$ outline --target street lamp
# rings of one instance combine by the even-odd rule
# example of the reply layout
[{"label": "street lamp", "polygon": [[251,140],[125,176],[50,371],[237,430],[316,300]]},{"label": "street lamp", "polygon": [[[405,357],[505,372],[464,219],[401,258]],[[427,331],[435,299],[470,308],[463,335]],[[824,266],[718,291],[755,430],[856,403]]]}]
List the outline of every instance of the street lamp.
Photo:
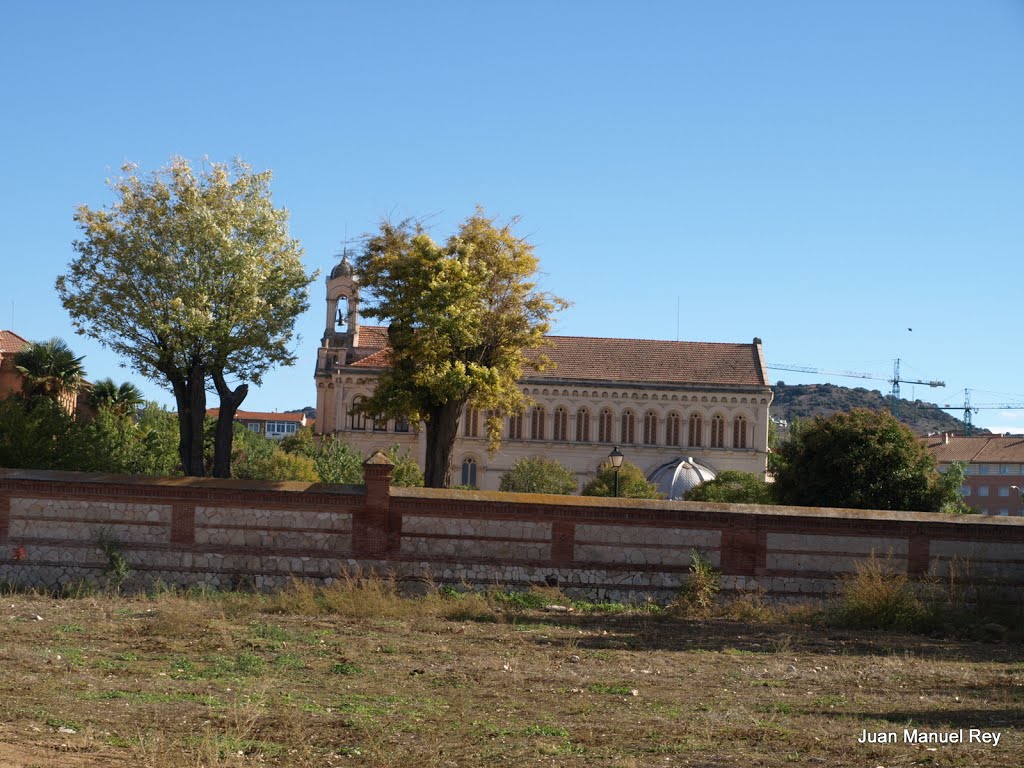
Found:
[{"label": "street lamp", "polygon": [[619,493],[619,471],[624,458],[624,454],[622,454],[616,445],[609,455],[610,462],[615,471],[614,492],[614,497],[618,497]]},{"label": "street lamp", "polygon": [[1011,485],[1010,488],[1018,491],[1019,497],[1018,510],[1018,514],[1021,513],[1019,508],[1022,502],[1024,502],[1024,491],[1019,486],[1015,485]]}]

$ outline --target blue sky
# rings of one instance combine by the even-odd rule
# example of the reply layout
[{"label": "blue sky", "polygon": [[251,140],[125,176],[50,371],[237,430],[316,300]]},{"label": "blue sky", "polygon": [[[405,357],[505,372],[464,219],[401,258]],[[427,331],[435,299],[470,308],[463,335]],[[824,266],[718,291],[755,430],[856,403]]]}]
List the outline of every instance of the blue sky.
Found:
[{"label": "blue sky", "polygon": [[[967,388],[974,404],[1024,402],[1020,267],[1024,232],[1024,6],[1019,0],[817,2],[813,0],[613,3],[593,2],[233,2],[68,2],[12,3],[0,28],[4,160],[0,188],[0,325],[33,340],[63,335],[85,359],[90,377],[133,378],[152,397],[170,404],[170,394],[126,370],[95,342],[73,335],[52,286],[71,258],[75,205],[103,206],[111,200],[104,184],[126,160],[154,170],[176,155],[225,161],[237,155],[256,168],[274,170],[274,200],[291,211],[291,234],[303,243],[307,267],[329,271],[344,240],[372,229],[382,217],[430,216],[440,240],[479,204],[500,218],[519,214],[545,270],[544,287],[575,302],[556,324],[560,334],[675,339],[681,339],[740,342],[761,336],[768,363],[877,374],[878,382],[771,370],[772,380],[887,388],[896,357],[906,379],[945,380],[944,390],[903,384],[903,396],[959,404]],[[313,285],[310,310],[299,322],[298,364],[272,373],[242,407],[279,411],[314,403],[313,368],[325,310],[322,278]],[[974,422],[998,430],[1024,431],[1024,411],[980,410]]]}]

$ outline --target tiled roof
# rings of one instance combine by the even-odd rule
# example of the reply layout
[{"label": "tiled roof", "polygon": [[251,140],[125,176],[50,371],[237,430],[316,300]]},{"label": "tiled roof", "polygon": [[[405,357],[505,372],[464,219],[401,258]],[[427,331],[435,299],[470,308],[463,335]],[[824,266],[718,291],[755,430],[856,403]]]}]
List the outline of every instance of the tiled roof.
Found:
[{"label": "tiled roof", "polygon": [[525,376],[530,379],[536,378],[715,385],[767,386],[767,377],[762,365],[759,344],[746,344],[555,336],[547,336],[552,346],[527,352],[527,358],[534,359],[543,354],[557,365],[539,372],[528,369]]},{"label": "tiled roof", "polygon": [[0,330],[0,354],[12,354],[19,351],[29,344],[29,342],[12,331],[4,330]]},{"label": "tiled roof", "polygon": [[[304,413],[253,412],[238,410],[235,414],[235,420],[260,421],[296,422],[301,424],[305,417]],[[206,415],[211,418],[217,418],[219,413],[219,409],[213,408],[207,410]]]},{"label": "tiled roof", "polygon": [[388,328],[385,326],[379,326],[359,325],[359,347],[363,347],[377,349],[387,346],[388,340]]},{"label": "tiled roof", "polygon": [[[768,386],[759,343],[745,344],[558,336],[547,336],[550,346],[526,352],[527,359],[535,360],[543,354],[555,365],[540,372],[529,368],[524,371],[524,379],[562,379],[588,381],[623,381],[650,383],[744,386]],[[382,368],[388,364],[388,350],[382,349],[353,364],[354,367]],[[378,332],[386,345],[386,328],[371,327]],[[361,327],[361,347],[365,343]]]},{"label": "tiled roof", "polygon": [[1024,463],[1024,436],[982,435],[971,436],[937,435],[921,438],[925,445],[941,464],[957,461],[972,463]]},{"label": "tiled roof", "polygon": [[361,359],[351,365],[354,367],[370,367],[372,368],[385,367],[389,364],[390,354],[390,349],[379,349],[379,350]]}]

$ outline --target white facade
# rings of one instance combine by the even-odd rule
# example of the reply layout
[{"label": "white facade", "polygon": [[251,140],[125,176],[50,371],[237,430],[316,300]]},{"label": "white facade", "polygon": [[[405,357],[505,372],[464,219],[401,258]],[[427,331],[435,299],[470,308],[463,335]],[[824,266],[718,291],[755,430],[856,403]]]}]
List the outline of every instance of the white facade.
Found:
[{"label": "white facade", "polygon": [[[485,490],[497,490],[501,475],[519,458],[538,455],[556,459],[575,473],[581,486],[590,479],[615,445],[647,475],[665,463],[687,455],[717,472],[728,469],[765,473],[768,436],[768,408],[772,400],[759,339],[749,344],[719,344],[568,337],[550,337],[553,347],[542,351],[559,365],[554,369],[530,373],[521,380],[521,388],[532,404],[521,416],[504,419],[501,449],[493,456],[488,455],[484,413],[463,413],[453,455],[451,484],[470,484]],[[353,402],[371,394],[385,359],[386,328],[358,326],[358,291],[345,260],[328,276],[327,328],[320,348],[316,373],[317,433],[337,435],[365,454],[396,445],[409,449],[422,467],[426,443],[417,426],[350,415]],[[347,312],[339,312],[339,296],[348,300]],[[691,370],[695,381],[686,381]]]}]

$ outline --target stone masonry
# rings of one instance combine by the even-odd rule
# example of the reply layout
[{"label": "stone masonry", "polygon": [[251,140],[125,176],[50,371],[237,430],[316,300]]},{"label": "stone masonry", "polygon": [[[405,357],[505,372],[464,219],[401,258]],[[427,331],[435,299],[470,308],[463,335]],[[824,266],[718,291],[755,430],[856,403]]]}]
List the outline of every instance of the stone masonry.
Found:
[{"label": "stone masonry", "polygon": [[124,588],[144,588],[155,583],[267,589],[279,587],[296,577],[327,585],[349,571],[389,573],[412,590],[427,583],[525,588],[531,585],[557,585],[573,596],[597,600],[671,600],[686,577],[695,550],[719,570],[724,592],[758,590],[771,600],[820,598],[836,592],[837,580],[871,557],[886,558],[889,567],[914,577],[946,573],[953,567],[971,577],[992,579],[1024,596],[1024,519],[845,510],[610,499],[390,487],[391,467],[380,453],[367,461],[365,487],[187,478],[164,479],[0,469],[0,582],[58,590],[80,582],[104,584],[110,564],[101,544],[118,549],[133,571]]}]

